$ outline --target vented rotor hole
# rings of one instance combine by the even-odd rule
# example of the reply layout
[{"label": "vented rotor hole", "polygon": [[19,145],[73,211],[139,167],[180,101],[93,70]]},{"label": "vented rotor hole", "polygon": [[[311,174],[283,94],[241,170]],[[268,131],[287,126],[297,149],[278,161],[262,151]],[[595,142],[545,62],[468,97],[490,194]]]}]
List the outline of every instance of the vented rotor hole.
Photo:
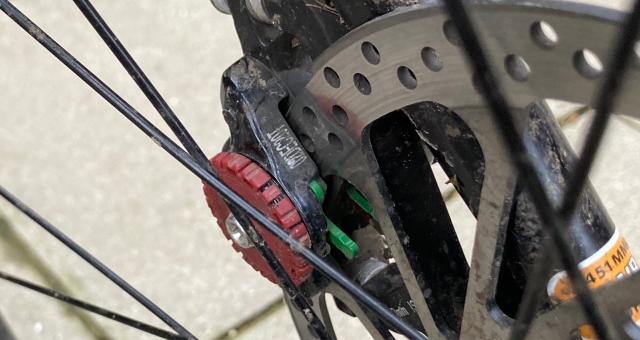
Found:
[{"label": "vented rotor hole", "polygon": [[506,57],[504,62],[507,73],[516,81],[523,82],[527,80],[531,71],[530,67],[526,62],[523,57],[518,55],[512,54]]},{"label": "vented rotor hole", "polygon": [[598,77],[603,71],[603,65],[598,56],[592,51],[588,49],[583,49],[576,52],[573,57],[573,63],[575,68],[579,74],[588,79],[594,79]]},{"label": "vented rotor hole", "polygon": [[311,138],[304,134],[301,134],[299,135],[300,141],[305,149],[309,152],[311,153],[315,152],[315,148],[314,144],[311,139]]},{"label": "vented rotor hole", "polygon": [[324,75],[325,79],[329,85],[335,88],[339,88],[341,84],[341,81],[339,76],[336,71],[329,67],[325,67],[324,71]]},{"label": "vented rotor hole", "polygon": [[480,79],[477,73],[473,73],[471,80],[472,85],[476,92],[481,93],[482,93]]},{"label": "vented rotor hole", "polygon": [[346,111],[341,107],[342,106],[334,105],[332,109],[334,116],[340,125],[345,126],[348,124],[348,117]]},{"label": "vented rotor hole", "polygon": [[398,68],[397,73],[398,78],[402,85],[406,88],[410,90],[416,89],[417,85],[417,79],[413,71],[409,68],[405,66],[402,66]]},{"label": "vented rotor hole", "polygon": [[353,76],[354,85],[362,95],[370,95],[372,91],[370,82],[369,81],[363,74],[357,73]]},{"label": "vented rotor hole", "polygon": [[552,48],[556,46],[559,40],[558,35],[553,27],[548,23],[544,21],[538,21],[533,23],[530,29],[531,38],[536,44],[542,48],[548,49]]},{"label": "vented rotor hole", "polygon": [[453,45],[460,46],[462,42],[461,41],[454,23],[450,20],[447,20],[443,25],[443,32],[445,36],[446,39]]},{"label": "vented rotor hole", "polygon": [[310,108],[308,107],[304,107],[302,111],[305,119],[311,122],[315,122],[317,119],[315,112]]},{"label": "vented rotor hole", "polygon": [[327,139],[328,137],[329,144],[333,147],[338,151],[342,151],[343,147],[343,144],[341,140],[337,135],[333,133],[329,133]]},{"label": "vented rotor hole", "polygon": [[436,50],[430,47],[426,47],[422,49],[421,54],[422,60],[426,67],[432,71],[437,72],[443,69],[443,62]]},{"label": "vented rotor hole", "polygon": [[376,65],[380,63],[380,55],[378,50],[375,45],[367,41],[368,42],[363,42],[361,46],[361,50],[364,57],[367,61],[368,62],[373,65]]}]

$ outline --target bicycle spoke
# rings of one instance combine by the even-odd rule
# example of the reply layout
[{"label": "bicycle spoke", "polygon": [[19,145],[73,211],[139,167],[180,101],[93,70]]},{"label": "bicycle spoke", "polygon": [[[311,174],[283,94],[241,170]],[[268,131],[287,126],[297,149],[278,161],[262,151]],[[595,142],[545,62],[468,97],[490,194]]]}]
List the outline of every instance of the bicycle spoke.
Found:
[{"label": "bicycle spoke", "polygon": [[588,179],[588,176],[613,110],[615,106],[615,101],[620,91],[626,69],[632,60],[634,49],[640,29],[640,1],[635,1],[632,12],[628,15],[623,27],[623,32],[621,33],[610,58],[612,63],[608,69],[604,80],[598,91],[595,103],[595,115],[588,130],[580,156],[573,170],[573,176],[570,177],[563,203],[558,211],[563,216],[570,217],[577,204],[580,195]]},{"label": "bicycle spoke", "polygon": [[47,288],[14,276],[4,272],[0,271],[0,278],[23,287],[61,301],[89,312],[97,314],[112,320],[153,335],[167,339],[185,339],[185,337],[177,334],[171,333],[140,321],[135,320],[123,315],[116,313],[95,305],[73,298],[53,289]]},{"label": "bicycle spoke", "polygon": [[374,298],[353,282],[339,270],[315,253],[290,236],[275,223],[247,202],[235,192],[205,169],[199,166],[195,160],[132,107],[72,56],[16,8],[7,0],[0,0],[0,8],[13,20],[64,64],[70,69],[142,131],[161,147],[193,173],[206,183],[214,188],[226,199],[235,204],[268,230],[282,240],[296,252],[313,265],[317,270],[333,280],[352,295],[359,302],[368,308],[400,332],[413,339],[426,339],[424,335],[411,327],[396,315],[387,307]]},{"label": "bicycle spoke", "polygon": [[[203,168],[216,175],[205,155],[179,119],[145,74],[89,0],[73,0],[77,6],[130,75],[180,141],[186,150],[198,163]],[[279,279],[281,285],[285,293],[290,297],[297,308],[302,311],[307,310],[312,311],[308,316],[310,325],[322,339],[329,338],[323,325],[313,311],[309,303],[290,278],[276,256],[266,245],[249,220],[238,208],[230,207],[242,227],[252,237],[253,243],[267,263]]]},{"label": "bicycle spoke", "polygon": [[358,304],[356,300],[346,291],[332,283],[325,290],[327,294],[329,294],[343,302],[356,316],[360,321],[371,337],[373,339],[394,339],[388,327],[371,315]]},{"label": "bicycle spoke", "polygon": [[618,338],[606,315],[599,310],[575,259],[570,249],[568,238],[562,226],[566,224],[554,211],[553,207],[543,189],[542,182],[534,168],[533,163],[526,151],[513,119],[499,82],[480,44],[476,31],[472,25],[465,7],[460,0],[449,0],[444,1],[448,14],[455,26],[464,48],[469,62],[478,78],[478,84],[485,101],[493,113],[493,117],[510,154],[512,160],[517,169],[521,179],[529,192],[542,222],[558,250],[561,262],[564,267],[588,318],[601,339],[613,339]]},{"label": "bicycle spoke", "polygon": [[61,242],[109,279],[169,326],[181,335],[189,338],[196,339],[193,335],[145,296],[137,290],[103,263],[96,258],[52,224],[45,219],[23,202],[0,185],[0,195],[19,210]]},{"label": "bicycle spoke", "polygon": [[207,168],[211,167],[204,153],[187,130],[171,108],[145,74],[92,4],[87,0],[74,0],[76,5],[123,66],[167,124],[174,133],[190,155],[195,158],[202,167]]},{"label": "bicycle spoke", "polygon": [[290,299],[293,306],[303,313],[310,329],[313,329],[318,338],[325,340],[332,339],[324,325],[320,320],[307,299],[299,290],[286,272],[286,271],[273,252],[269,249],[261,235],[257,232],[245,214],[240,215],[232,212],[242,226],[250,226],[247,230],[248,234],[251,239],[253,244],[257,246],[259,252],[280,280],[281,286],[285,294]]},{"label": "bicycle spoke", "polygon": [[[629,314],[629,310],[640,304],[640,295],[634,293],[640,283],[640,272],[636,272],[622,280],[615,280],[605,285],[594,289],[594,294],[600,297],[601,301],[605,301],[611,309],[612,315],[620,332],[625,335],[619,339],[638,339],[637,332],[637,327],[630,321]],[[537,339],[557,339],[558,335],[569,334],[575,330],[575,324],[584,324],[586,320],[580,312],[581,307],[576,299],[572,299],[564,302],[553,309],[540,315],[535,321],[531,327],[532,333],[537,335]]]},{"label": "bicycle spoke", "polygon": [[[569,179],[563,200],[558,211],[562,219],[570,220],[572,216],[588,178],[589,173],[594,161],[615,104],[615,100],[620,90],[624,74],[634,52],[634,45],[640,29],[640,1],[635,1],[633,9],[628,17],[610,58],[613,62],[607,71],[605,79],[600,88],[595,103],[595,115],[585,138],[581,154],[572,170],[573,174]],[[527,333],[539,304],[539,297],[544,294],[546,265],[550,259],[550,254],[544,251],[542,256],[532,270],[531,281],[527,283],[526,288],[512,333],[511,339],[521,339]],[[549,249],[548,242],[541,249]]]},{"label": "bicycle spoke", "polygon": [[[301,339],[309,339],[318,338],[318,333],[315,326],[309,322],[309,317],[304,310],[300,310],[296,303],[289,297],[285,297],[284,301],[288,308],[293,322],[298,334]],[[335,332],[333,328],[327,308],[324,294],[317,294],[309,299],[313,300],[313,305],[309,310],[315,315],[319,315],[318,322],[322,319],[323,330],[324,334],[322,336],[329,340],[336,340]]]},{"label": "bicycle spoke", "polygon": [[532,321],[535,317],[539,307],[542,302],[540,298],[546,291],[546,286],[551,268],[548,264],[552,261],[553,254],[548,251],[543,251],[550,249],[550,239],[545,239],[541,249],[543,249],[542,253],[539,259],[534,263],[533,267],[529,272],[528,281],[525,287],[511,332],[509,339],[514,340],[524,339],[530,329]]}]

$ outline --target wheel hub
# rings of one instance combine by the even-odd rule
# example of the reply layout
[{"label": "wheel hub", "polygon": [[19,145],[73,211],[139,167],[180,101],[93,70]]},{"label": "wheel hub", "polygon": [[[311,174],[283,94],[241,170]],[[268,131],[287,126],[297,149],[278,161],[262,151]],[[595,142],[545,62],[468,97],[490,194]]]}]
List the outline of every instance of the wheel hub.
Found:
[{"label": "wheel hub", "polygon": [[[211,159],[211,164],[221,180],[251,204],[267,216],[275,221],[294,238],[306,246],[310,246],[309,236],[305,225],[302,221],[301,217],[291,201],[269,174],[257,164],[246,157],[236,153],[222,152]],[[209,186],[204,185],[204,192],[209,206],[219,226],[226,238],[233,241],[232,247],[242,255],[244,260],[270,281],[277,284],[279,280],[268,264],[253,244],[249,237],[230,210],[227,204],[217,192]],[[312,271],[312,266],[294,252],[280,240],[258,224],[252,221],[257,231],[277,257],[294,284],[299,285],[309,278]]]}]

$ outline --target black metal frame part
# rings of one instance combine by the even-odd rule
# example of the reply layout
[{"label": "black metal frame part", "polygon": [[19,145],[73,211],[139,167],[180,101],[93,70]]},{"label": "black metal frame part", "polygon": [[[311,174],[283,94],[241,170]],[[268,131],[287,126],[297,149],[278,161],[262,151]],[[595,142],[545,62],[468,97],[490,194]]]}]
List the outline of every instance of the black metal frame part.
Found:
[{"label": "black metal frame part", "polygon": [[257,162],[273,176],[291,199],[301,215],[307,227],[312,243],[313,248],[318,254],[325,255],[329,252],[326,237],[326,223],[321,204],[315,198],[313,192],[309,189],[311,181],[320,179],[317,167],[300,143],[281,111],[291,95],[286,86],[275,73],[255,58],[244,57],[227,69],[223,75],[221,101],[223,105],[223,114],[231,132],[230,139],[227,145],[228,151],[238,152]]}]

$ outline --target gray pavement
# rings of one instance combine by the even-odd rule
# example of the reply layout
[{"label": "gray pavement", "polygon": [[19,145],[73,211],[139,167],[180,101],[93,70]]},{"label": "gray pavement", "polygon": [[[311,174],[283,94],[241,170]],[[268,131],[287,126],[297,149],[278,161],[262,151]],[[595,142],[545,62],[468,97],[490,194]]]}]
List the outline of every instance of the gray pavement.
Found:
[{"label": "gray pavement", "polygon": [[[279,290],[254,273],[231,249],[215,224],[204,202],[200,182],[143,135],[5,16],[0,15],[0,142],[0,183],[22,198],[198,335],[208,339],[252,314],[255,310],[279,296]],[[208,1],[94,1],[97,7],[208,154],[217,152],[228,135],[219,104],[219,82],[223,70],[241,55],[231,19],[216,12]],[[160,126],[164,124],[71,1],[15,1],[17,5],[135,107]],[[158,325],[154,317],[58,243],[3,203],[0,210],[7,217],[17,236],[33,245],[32,250],[76,296]],[[22,339],[85,339],[89,334],[76,317],[49,300],[1,282],[0,310]],[[23,254],[7,243],[0,243],[0,268],[43,283],[57,280],[32,271]],[[115,338],[138,338],[140,334],[97,318],[90,318]]]},{"label": "gray pavement", "polygon": [[[4,16],[0,16],[0,184],[17,194],[203,339],[215,337],[254,314],[279,297],[280,291],[249,268],[229,246],[212,219],[202,197],[201,184],[25,34]],[[230,18],[215,11],[208,1],[151,0],[119,1],[95,0],[95,4],[209,156],[218,151],[229,133],[220,113],[219,82],[222,71],[242,54]],[[5,203],[0,201],[0,270],[73,292],[74,296],[156,325],[161,324],[142,307]],[[141,112],[161,127],[162,123],[155,112],[70,1],[43,0],[36,2],[22,0],[15,3]],[[49,299],[0,281],[0,311],[20,339],[83,339],[107,335],[119,339],[139,339],[140,333],[96,317],[77,314]],[[636,231],[636,212],[640,210],[640,181],[635,174],[640,165],[638,127],[623,120],[615,120],[592,179],[613,219],[635,249],[640,249],[640,232]],[[244,339],[296,339],[294,330],[286,309],[276,309],[239,334]],[[468,257],[471,253],[474,221],[460,200],[447,202]],[[343,339],[367,338],[358,322],[338,312],[334,321]],[[586,123],[584,119],[566,128],[570,138],[577,143]]]}]

